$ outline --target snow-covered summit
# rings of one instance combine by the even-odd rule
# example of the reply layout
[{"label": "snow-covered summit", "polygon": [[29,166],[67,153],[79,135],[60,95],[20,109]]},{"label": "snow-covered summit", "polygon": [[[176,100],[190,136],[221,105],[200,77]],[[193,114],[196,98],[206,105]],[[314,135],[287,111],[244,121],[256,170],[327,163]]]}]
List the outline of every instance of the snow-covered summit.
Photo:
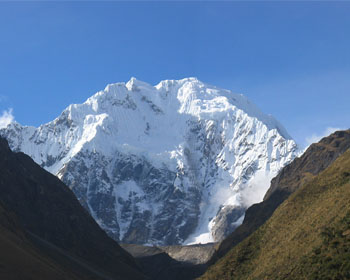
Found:
[{"label": "snow-covered summit", "polygon": [[262,184],[296,156],[297,147],[282,125],[272,117],[263,113],[244,96],[206,84],[195,78],[188,78],[180,80],[165,80],[154,86],[133,78],[126,83],[108,84],[104,90],[90,97],[82,104],[73,104],[67,107],[58,118],[37,128],[22,126],[14,122],[0,132],[7,137],[12,148],[26,153],[49,171],[57,175],[72,188],[80,201],[107,232],[116,239],[128,242],[164,244],[202,242],[220,239],[237,225],[247,206],[261,199],[268,184]]}]

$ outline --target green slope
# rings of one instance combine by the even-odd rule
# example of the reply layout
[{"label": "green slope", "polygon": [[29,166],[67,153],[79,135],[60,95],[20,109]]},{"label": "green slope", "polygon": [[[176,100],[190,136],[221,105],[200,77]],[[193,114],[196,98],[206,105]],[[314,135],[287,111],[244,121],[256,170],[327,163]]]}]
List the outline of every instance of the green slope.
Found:
[{"label": "green slope", "polygon": [[350,255],[350,151],[347,151],[326,169],[310,181],[304,184],[284,202],[280,205],[268,221],[250,236],[231,250],[205,273],[200,279],[323,279],[350,279],[349,271]]}]

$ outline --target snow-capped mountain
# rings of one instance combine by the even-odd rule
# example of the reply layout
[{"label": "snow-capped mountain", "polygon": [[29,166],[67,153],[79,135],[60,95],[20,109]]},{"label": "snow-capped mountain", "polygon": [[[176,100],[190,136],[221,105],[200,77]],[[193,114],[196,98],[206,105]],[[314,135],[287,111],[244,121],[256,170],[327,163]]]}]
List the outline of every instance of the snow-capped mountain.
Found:
[{"label": "snow-capped mountain", "polygon": [[7,138],[13,150],[22,151],[30,156],[43,167],[63,180],[73,191],[81,203],[91,214],[106,232],[115,239],[127,243],[156,244],[187,244],[220,240],[241,223],[246,208],[253,203],[260,201],[269,185],[268,181],[298,154],[298,147],[282,126],[272,117],[264,114],[244,96],[205,84],[194,78],[179,80],[165,80],[154,86],[132,78],[129,82],[112,84],[91,97],[85,103],[68,106],[58,118],[37,128],[24,126],[14,122],[0,131],[1,135]]}]

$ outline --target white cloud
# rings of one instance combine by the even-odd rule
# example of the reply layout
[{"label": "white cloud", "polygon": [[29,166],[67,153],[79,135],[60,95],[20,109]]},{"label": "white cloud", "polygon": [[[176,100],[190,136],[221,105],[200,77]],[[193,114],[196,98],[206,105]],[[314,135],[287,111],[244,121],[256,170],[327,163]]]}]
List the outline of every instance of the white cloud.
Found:
[{"label": "white cloud", "polygon": [[241,194],[241,198],[244,205],[244,206],[248,207],[252,205],[253,204],[261,202],[270,186],[270,183],[273,176],[269,175],[268,176],[265,172],[259,171],[254,176],[248,183],[246,187],[242,190]]},{"label": "white cloud", "polygon": [[8,125],[14,121],[13,110],[11,107],[10,109],[6,110],[3,111],[1,116],[0,117],[0,129],[2,128],[6,128]]},{"label": "white cloud", "polygon": [[322,133],[318,134],[313,134],[305,139],[307,147],[313,143],[319,142],[322,138],[328,136],[334,132],[338,130],[344,130],[344,128],[332,127],[327,127]]}]

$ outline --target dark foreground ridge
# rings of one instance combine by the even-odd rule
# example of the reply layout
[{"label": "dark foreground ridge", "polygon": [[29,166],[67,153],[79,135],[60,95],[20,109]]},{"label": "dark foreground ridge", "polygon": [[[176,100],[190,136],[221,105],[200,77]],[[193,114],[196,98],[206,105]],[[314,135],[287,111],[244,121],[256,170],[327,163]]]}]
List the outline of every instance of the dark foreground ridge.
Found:
[{"label": "dark foreground ridge", "polygon": [[35,280],[46,279],[129,279],[147,279],[132,256],[123,249],[102,230],[77,200],[72,192],[57,178],[37,165],[31,158],[22,153],[14,153],[9,149],[7,141],[0,137],[0,275],[0,279],[19,279],[24,280],[31,279]]}]

